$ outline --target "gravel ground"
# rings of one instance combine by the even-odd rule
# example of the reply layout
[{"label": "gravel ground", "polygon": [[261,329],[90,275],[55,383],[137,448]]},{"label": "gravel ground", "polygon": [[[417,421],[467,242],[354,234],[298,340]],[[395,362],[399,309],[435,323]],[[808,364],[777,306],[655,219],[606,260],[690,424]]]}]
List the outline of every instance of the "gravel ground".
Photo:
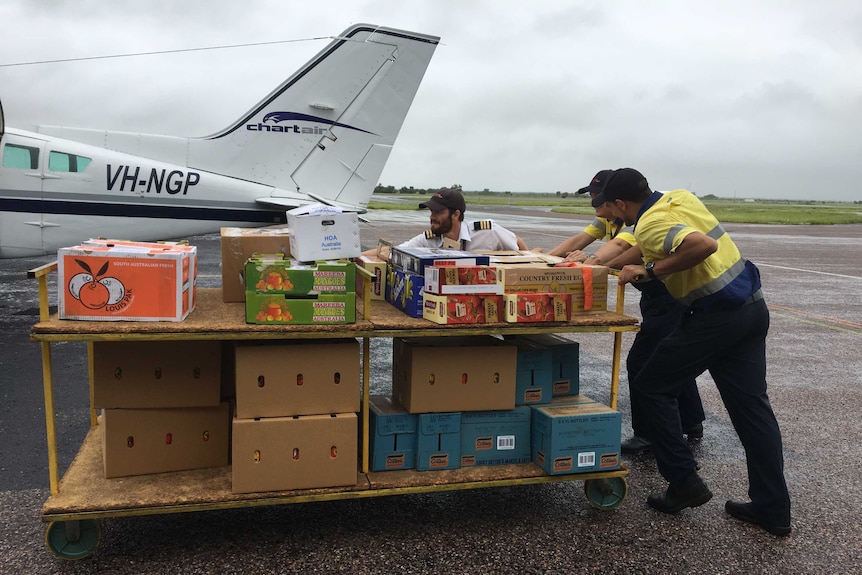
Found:
[{"label": "gravel ground", "polygon": [[[645,496],[665,486],[649,454],[626,459],[630,469],[628,498],[613,512],[591,508],[580,481],[562,483],[103,520],[102,541],[91,558],[75,562],[58,561],[45,547],[40,508],[48,495],[39,347],[26,339],[35,318],[35,283],[22,280],[23,272],[42,261],[0,261],[0,307],[4,307],[0,345],[3,399],[0,411],[0,574],[95,573],[127,574],[268,573],[704,573],[827,574],[858,573],[862,562],[862,538],[853,518],[862,514],[862,484],[850,464],[862,456],[858,406],[862,404],[862,363],[857,352],[862,334],[862,300],[857,282],[862,276],[862,226],[801,227],[728,225],[743,252],[761,266],[773,320],[768,349],[770,394],[785,441],[786,475],[793,502],[793,534],[782,539],[728,517],[722,509],[726,498],[745,499],[747,486],[744,455],[709,375],[698,379],[707,415],[704,440],[694,448],[714,497],[708,504],[669,517],[649,509]],[[86,429],[86,374],[80,345],[56,344],[53,351],[57,385],[58,435],[61,469],[71,460]],[[607,401],[611,338],[608,334],[581,335],[582,392]],[[529,245],[551,246],[585,222],[542,214],[534,225],[531,214],[498,212],[493,216],[521,234]],[[201,251],[202,282],[218,282],[218,240],[211,235],[193,239]],[[389,340],[372,340],[372,391],[386,391]],[[363,227],[363,239],[385,236],[401,241],[422,225],[410,220]],[[624,436],[628,436],[628,392],[624,376],[620,391]],[[628,290],[627,312],[636,316],[636,294]],[[625,334],[624,351],[634,336]]]}]

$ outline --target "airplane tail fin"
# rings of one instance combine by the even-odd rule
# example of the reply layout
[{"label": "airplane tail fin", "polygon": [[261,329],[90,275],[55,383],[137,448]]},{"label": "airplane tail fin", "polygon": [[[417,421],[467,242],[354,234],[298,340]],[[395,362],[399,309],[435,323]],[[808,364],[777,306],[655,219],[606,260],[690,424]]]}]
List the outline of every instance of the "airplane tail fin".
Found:
[{"label": "airplane tail fin", "polygon": [[316,201],[364,212],[437,44],[437,37],[359,23],[349,28],[270,94],[225,130],[207,137],[190,139],[188,166],[273,186],[273,197],[258,200],[285,207]]}]

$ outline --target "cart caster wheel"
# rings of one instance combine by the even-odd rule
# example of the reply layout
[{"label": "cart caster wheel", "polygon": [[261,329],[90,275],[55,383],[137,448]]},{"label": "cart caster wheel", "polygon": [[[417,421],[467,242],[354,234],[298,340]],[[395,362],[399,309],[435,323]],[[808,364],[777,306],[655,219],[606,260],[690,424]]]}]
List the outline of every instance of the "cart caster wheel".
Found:
[{"label": "cart caster wheel", "polygon": [[624,477],[612,477],[614,478],[602,479],[586,480],[584,484],[584,490],[590,504],[594,507],[601,510],[609,510],[614,509],[619,506],[626,497],[628,488],[627,482]]},{"label": "cart caster wheel", "polygon": [[77,560],[89,557],[101,541],[101,527],[99,522],[95,520],[74,520],[72,521],[59,521],[51,522],[46,529],[45,540],[47,546],[52,553],[63,560]]}]

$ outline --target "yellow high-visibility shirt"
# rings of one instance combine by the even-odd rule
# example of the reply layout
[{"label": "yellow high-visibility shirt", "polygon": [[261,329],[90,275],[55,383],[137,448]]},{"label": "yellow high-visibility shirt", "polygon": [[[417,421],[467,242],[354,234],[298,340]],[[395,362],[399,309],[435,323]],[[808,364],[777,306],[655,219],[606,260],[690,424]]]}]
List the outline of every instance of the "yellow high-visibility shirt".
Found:
[{"label": "yellow high-visibility shirt", "polygon": [[[640,216],[635,226],[635,235],[645,262],[658,261],[673,253],[688,235],[694,232],[701,232],[717,241],[718,249],[703,261],[689,269],[674,273],[662,278],[671,295],[687,305],[701,298],[720,292],[746,270],[746,261],[741,255],[737,247],[718,221],[695,195],[685,190],[678,189],[664,194]],[[743,300],[751,294],[746,293],[741,296]]]}]

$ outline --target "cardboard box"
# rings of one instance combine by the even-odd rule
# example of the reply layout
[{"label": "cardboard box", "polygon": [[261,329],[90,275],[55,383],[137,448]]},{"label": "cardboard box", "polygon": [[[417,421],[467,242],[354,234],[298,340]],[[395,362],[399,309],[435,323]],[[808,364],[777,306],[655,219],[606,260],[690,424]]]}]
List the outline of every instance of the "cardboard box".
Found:
[{"label": "cardboard box", "polygon": [[361,253],[358,217],[357,213],[343,212],[338,208],[321,204],[304,205],[287,212],[287,223],[290,230],[290,245],[292,257],[304,262],[358,257]]},{"label": "cardboard box", "polygon": [[221,372],[221,343],[217,341],[95,341],[93,345],[93,407],[98,409],[107,408],[150,408],[216,406],[220,404]]},{"label": "cardboard box", "polygon": [[443,248],[402,247],[394,246],[391,253],[390,262],[393,267],[424,276],[425,266],[476,266],[489,264],[489,256],[475,253]]},{"label": "cardboard box", "polygon": [[516,360],[517,348],[489,336],[457,337],[393,338],[393,356],[392,379],[393,398],[411,413],[466,411],[501,410],[514,408]]},{"label": "cardboard box", "polygon": [[574,394],[572,395],[565,395],[555,396],[552,398],[551,405],[571,405],[589,403],[598,403],[597,401],[588,396],[580,394]]},{"label": "cardboard box", "polygon": [[510,264],[554,264],[564,262],[566,258],[558,256],[553,256],[548,254],[526,250],[500,250],[496,251],[482,251],[474,252],[488,255],[490,260],[490,264],[495,266],[499,263]]},{"label": "cardboard box", "polygon": [[557,334],[533,334],[522,336],[523,338],[534,342],[551,350],[553,396],[562,396],[575,395],[579,393],[579,343]]},{"label": "cardboard box", "polygon": [[356,293],[336,294],[321,294],[316,298],[301,299],[279,294],[261,294],[246,292],[246,322],[254,324],[329,325],[355,323],[356,319]]},{"label": "cardboard box", "polygon": [[153,409],[107,409],[103,411],[104,440],[103,449],[105,477],[109,478],[223,466],[228,465],[230,438],[230,406],[226,402],[214,407],[165,408]]},{"label": "cardboard box", "polygon": [[232,459],[232,488],[234,493],[246,493],[356,485],[358,478],[358,430],[356,413],[341,414],[233,420]]},{"label": "cardboard box", "polygon": [[558,293],[507,293],[503,295],[505,313],[504,314],[505,321],[511,323],[569,321],[571,317],[571,295]]},{"label": "cardboard box", "polygon": [[481,295],[459,294],[441,295],[425,292],[423,296],[423,318],[438,324],[455,324],[494,323],[503,321],[503,301],[501,295]]},{"label": "cardboard box", "polygon": [[[373,275],[373,280],[369,281],[370,297],[373,300],[384,300],[385,296],[386,274],[387,262],[381,258],[376,256],[363,256],[357,258],[356,263],[368,271]],[[366,279],[363,274],[357,272],[356,283],[356,290],[358,294],[364,294]]]},{"label": "cardboard box", "polygon": [[517,346],[517,364],[515,405],[528,405],[550,403],[553,394],[552,375],[552,355],[551,350],[529,340],[517,336],[506,339]]},{"label": "cardboard box", "polygon": [[416,454],[416,469],[422,471],[446,469],[456,469],[460,467],[461,452],[460,430],[461,413],[427,413],[418,415],[418,432]]},{"label": "cardboard box", "polygon": [[123,245],[110,246],[86,245],[61,248],[58,252],[58,315],[60,319],[111,321],[181,321],[194,309],[196,248],[177,249],[169,245],[151,244],[159,247],[154,248]]},{"label": "cardboard box", "polygon": [[359,344],[355,339],[345,340],[310,340],[275,342],[238,342],[235,347],[236,414],[239,419],[249,418],[358,412],[360,400],[360,361]]},{"label": "cardboard box", "polygon": [[531,409],[527,406],[519,406],[512,410],[476,412],[461,412],[461,467],[526,463],[531,462]]},{"label": "cardboard box", "polygon": [[502,285],[497,282],[495,267],[489,266],[427,266],[424,273],[425,279],[425,291],[434,294],[503,294]]},{"label": "cardboard box", "polygon": [[390,302],[393,306],[411,317],[419,318],[423,317],[424,289],[424,276],[399,269],[394,269],[390,277],[392,282],[391,288],[389,291],[391,300]]},{"label": "cardboard box", "polygon": [[[608,268],[603,266],[555,267],[545,263],[519,264],[496,263],[498,281],[503,285],[504,293],[554,293],[571,294],[573,302],[573,311],[603,311],[607,310]],[[585,288],[585,273],[592,276],[591,290],[588,282]]]},{"label": "cardboard box", "polygon": [[620,467],[621,416],[619,412],[599,403],[581,403],[577,404],[556,404],[532,407],[532,450],[534,463],[551,475],[614,470]]},{"label": "cardboard box", "polygon": [[375,395],[370,398],[369,410],[370,446],[370,463],[372,471],[383,471],[415,468],[417,438],[418,416],[409,413],[389,396]]},{"label": "cardboard box", "polygon": [[286,257],[290,256],[290,240],[288,228],[284,226],[272,226],[274,227],[254,228],[221,227],[221,262],[223,302],[245,302],[246,283],[245,278],[245,265],[247,260],[256,253],[274,254],[279,253]]},{"label": "cardboard box", "polygon": [[336,293],[341,294],[356,291],[356,265],[346,260],[319,262],[312,264],[303,264],[296,260],[283,258],[280,254],[255,254],[246,262],[245,273],[248,291],[259,293],[287,294],[297,297],[315,296],[322,293]]}]

